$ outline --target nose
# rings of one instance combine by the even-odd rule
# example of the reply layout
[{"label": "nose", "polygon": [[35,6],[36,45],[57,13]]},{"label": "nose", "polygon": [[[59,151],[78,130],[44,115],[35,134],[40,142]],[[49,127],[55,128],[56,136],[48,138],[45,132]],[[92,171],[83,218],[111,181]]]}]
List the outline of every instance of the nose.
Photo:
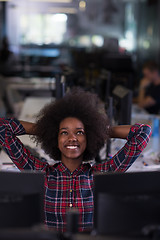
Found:
[{"label": "nose", "polygon": [[73,142],[77,141],[77,138],[75,134],[74,133],[70,133],[72,134],[69,134],[68,139],[68,141],[72,142],[75,141]]}]

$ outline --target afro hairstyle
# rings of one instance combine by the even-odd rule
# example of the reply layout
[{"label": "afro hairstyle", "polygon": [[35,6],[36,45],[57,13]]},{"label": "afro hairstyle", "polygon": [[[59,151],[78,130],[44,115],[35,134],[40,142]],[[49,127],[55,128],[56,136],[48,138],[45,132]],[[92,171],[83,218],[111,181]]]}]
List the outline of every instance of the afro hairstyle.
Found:
[{"label": "afro hairstyle", "polygon": [[34,139],[37,144],[41,144],[42,149],[52,158],[55,160],[61,160],[61,153],[58,147],[58,140],[59,126],[62,120],[68,117],[73,117],[79,119],[83,124],[85,128],[87,142],[87,146],[83,156],[83,160],[85,161],[94,159],[98,154],[100,150],[103,146],[109,135],[109,124],[108,118],[105,112],[104,107],[97,95],[90,92],[86,92],[80,88],[73,88],[70,92],[66,94],[63,98],[50,103],[43,108],[38,115],[34,130],[35,134]]}]

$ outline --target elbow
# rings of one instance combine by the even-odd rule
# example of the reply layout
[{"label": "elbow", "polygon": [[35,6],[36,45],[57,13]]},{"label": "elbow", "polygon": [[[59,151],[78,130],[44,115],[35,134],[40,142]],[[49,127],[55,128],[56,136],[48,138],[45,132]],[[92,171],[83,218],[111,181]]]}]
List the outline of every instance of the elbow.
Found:
[{"label": "elbow", "polygon": [[150,138],[150,137],[152,133],[152,129],[150,125],[144,125],[145,131],[149,138]]},{"label": "elbow", "polygon": [[151,126],[147,125],[143,125],[142,130],[142,144],[139,145],[142,147],[142,150],[146,147],[149,141],[152,134],[152,130]]},{"label": "elbow", "polygon": [[142,124],[139,130],[140,131],[138,135],[139,135],[137,143],[137,148],[138,152],[142,152],[148,144],[151,136],[152,132],[151,126],[143,124]]}]

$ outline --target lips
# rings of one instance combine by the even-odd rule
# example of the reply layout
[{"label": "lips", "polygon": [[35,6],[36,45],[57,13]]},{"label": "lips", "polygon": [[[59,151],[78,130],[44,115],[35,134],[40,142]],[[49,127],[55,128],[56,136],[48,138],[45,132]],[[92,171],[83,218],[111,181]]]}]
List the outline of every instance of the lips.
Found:
[{"label": "lips", "polygon": [[71,150],[75,150],[79,148],[79,145],[67,145],[64,147]]},{"label": "lips", "polygon": [[73,150],[78,148],[78,146],[68,146],[65,148]]}]

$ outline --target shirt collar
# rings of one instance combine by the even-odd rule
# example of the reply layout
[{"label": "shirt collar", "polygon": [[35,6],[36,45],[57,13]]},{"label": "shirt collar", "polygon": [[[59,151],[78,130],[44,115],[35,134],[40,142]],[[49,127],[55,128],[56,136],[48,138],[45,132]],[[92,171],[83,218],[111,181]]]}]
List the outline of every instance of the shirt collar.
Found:
[{"label": "shirt collar", "polygon": [[65,172],[70,174],[71,175],[75,175],[73,176],[78,175],[82,172],[85,173],[86,171],[87,170],[91,168],[91,165],[88,163],[82,163],[77,169],[76,168],[72,174],[67,167],[61,162],[59,162],[56,167],[60,172]]}]

